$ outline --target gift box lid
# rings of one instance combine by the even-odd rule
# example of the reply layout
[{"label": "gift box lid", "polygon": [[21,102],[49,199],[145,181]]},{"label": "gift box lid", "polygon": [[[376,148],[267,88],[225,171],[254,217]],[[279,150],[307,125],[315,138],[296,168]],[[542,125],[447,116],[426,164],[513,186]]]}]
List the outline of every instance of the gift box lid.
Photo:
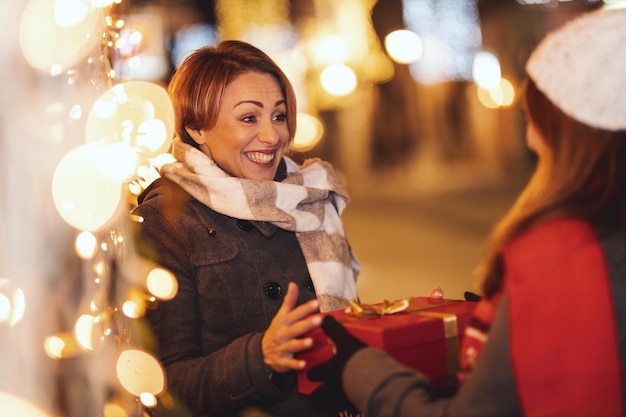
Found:
[{"label": "gift box lid", "polygon": [[[410,297],[408,306],[405,311],[379,316],[373,316],[359,317],[345,311],[338,311],[327,313],[335,317],[353,335],[369,345],[379,347],[385,350],[390,350],[425,343],[441,341],[451,337],[456,337],[466,326],[470,319],[476,303],[456,300],[438,299],[434,300],[427,297]],[[321,329],[311,334],[315,344],[329,344],[328,339]]]}]

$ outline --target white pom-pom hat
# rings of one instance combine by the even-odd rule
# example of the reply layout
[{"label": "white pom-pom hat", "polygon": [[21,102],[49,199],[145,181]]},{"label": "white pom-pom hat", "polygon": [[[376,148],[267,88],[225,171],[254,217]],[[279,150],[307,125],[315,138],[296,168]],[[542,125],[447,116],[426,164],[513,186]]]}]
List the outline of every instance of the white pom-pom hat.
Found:
[{"label": "white pom-pom hat", "polygon": [[545,37],[531,55],[526,65],[526,72],[544,94],[568,116],[591,126],[608,130],[626,130],[626,9],[601,9],[581,15]]}]

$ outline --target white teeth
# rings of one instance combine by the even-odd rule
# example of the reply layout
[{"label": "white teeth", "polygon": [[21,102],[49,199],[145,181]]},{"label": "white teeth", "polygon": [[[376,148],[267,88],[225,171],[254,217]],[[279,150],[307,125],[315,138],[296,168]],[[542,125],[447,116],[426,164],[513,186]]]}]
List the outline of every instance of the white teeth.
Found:
[{"label": "white teeth", "polygon": [[248,158],[252,161],[260,163],[268,163],[272,161],[274,159],[275,155],[274,153],[269,154],[258,152],[251,152],[246,154]]}]

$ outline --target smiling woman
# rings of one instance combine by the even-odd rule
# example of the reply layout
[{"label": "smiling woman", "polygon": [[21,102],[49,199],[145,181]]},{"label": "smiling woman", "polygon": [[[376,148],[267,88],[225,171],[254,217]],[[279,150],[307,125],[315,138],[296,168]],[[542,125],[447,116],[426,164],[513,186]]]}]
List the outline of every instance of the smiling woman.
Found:
[{"label": "smiling woman", "polygon": [[259,180],[272,180],[283,155],[290,142],[291,138],[286,119],[286,106],[283,94],[276,80],[271,75],[255,72],[248,72],[236,77],[224,90],[223,102],[214,126],[209,129],[186,129],[187,132],[198,145],[200,150],[215,161],[223,170],[236,177]]},{"label": "smiling woman", "polygon": [[147,315],[157,337],[159,357],[165,367],[171,390],[197,415],[228,416],[242,415],[243,410],[256,409],[273,416],[337,416],[341,409],[313,403],[295,389],[296,373],[307,365],[293,355],[311,346],[312,341],[303,335],[321,324],[317,312],[341,309],[357,298],[355,280],[359,267],[350,250],[340,217],[349,197],[330,164],[315,158],[298,165],[286,155],[295,135],[296,103],[292,86],[278,66],[268,56],[248,43],[230,40],[213,47],[201,48],[190,55],[177,69],[168,87],[175,114],[176,136],[171,145],[176,162],[161,167],[161,176],[140,195],[134,214],[142,217],[139,242],[142,252],[175,274],[179,292]]}]

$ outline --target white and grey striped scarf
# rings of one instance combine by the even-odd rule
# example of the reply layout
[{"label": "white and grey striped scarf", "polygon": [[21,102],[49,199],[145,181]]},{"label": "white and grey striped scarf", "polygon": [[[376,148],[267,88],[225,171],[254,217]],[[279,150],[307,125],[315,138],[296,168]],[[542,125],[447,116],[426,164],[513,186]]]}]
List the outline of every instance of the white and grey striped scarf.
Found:
[{"label": "white and grey striped scarf", "polygon": [[244,220],[269,222],[282,229],[294,232],[302,250],[320,305],[320,311],[325,312],[345,308],[350,300],[357,300],[356,281],[359,265],[348,244],[340,217],[349,199],[346,191],[337,177],[331,165],[317,158],[307,160],[300,167],[288,157],[284,157],[287,169],[287,178],[281,182],[252,180],[230,176],[222,170],[204,153],[176,138],[173,143],[172,153],[177,162],[165,165],[161,169],[161,174],[176,183],[196,199],[208,207],[224,215]]}]

